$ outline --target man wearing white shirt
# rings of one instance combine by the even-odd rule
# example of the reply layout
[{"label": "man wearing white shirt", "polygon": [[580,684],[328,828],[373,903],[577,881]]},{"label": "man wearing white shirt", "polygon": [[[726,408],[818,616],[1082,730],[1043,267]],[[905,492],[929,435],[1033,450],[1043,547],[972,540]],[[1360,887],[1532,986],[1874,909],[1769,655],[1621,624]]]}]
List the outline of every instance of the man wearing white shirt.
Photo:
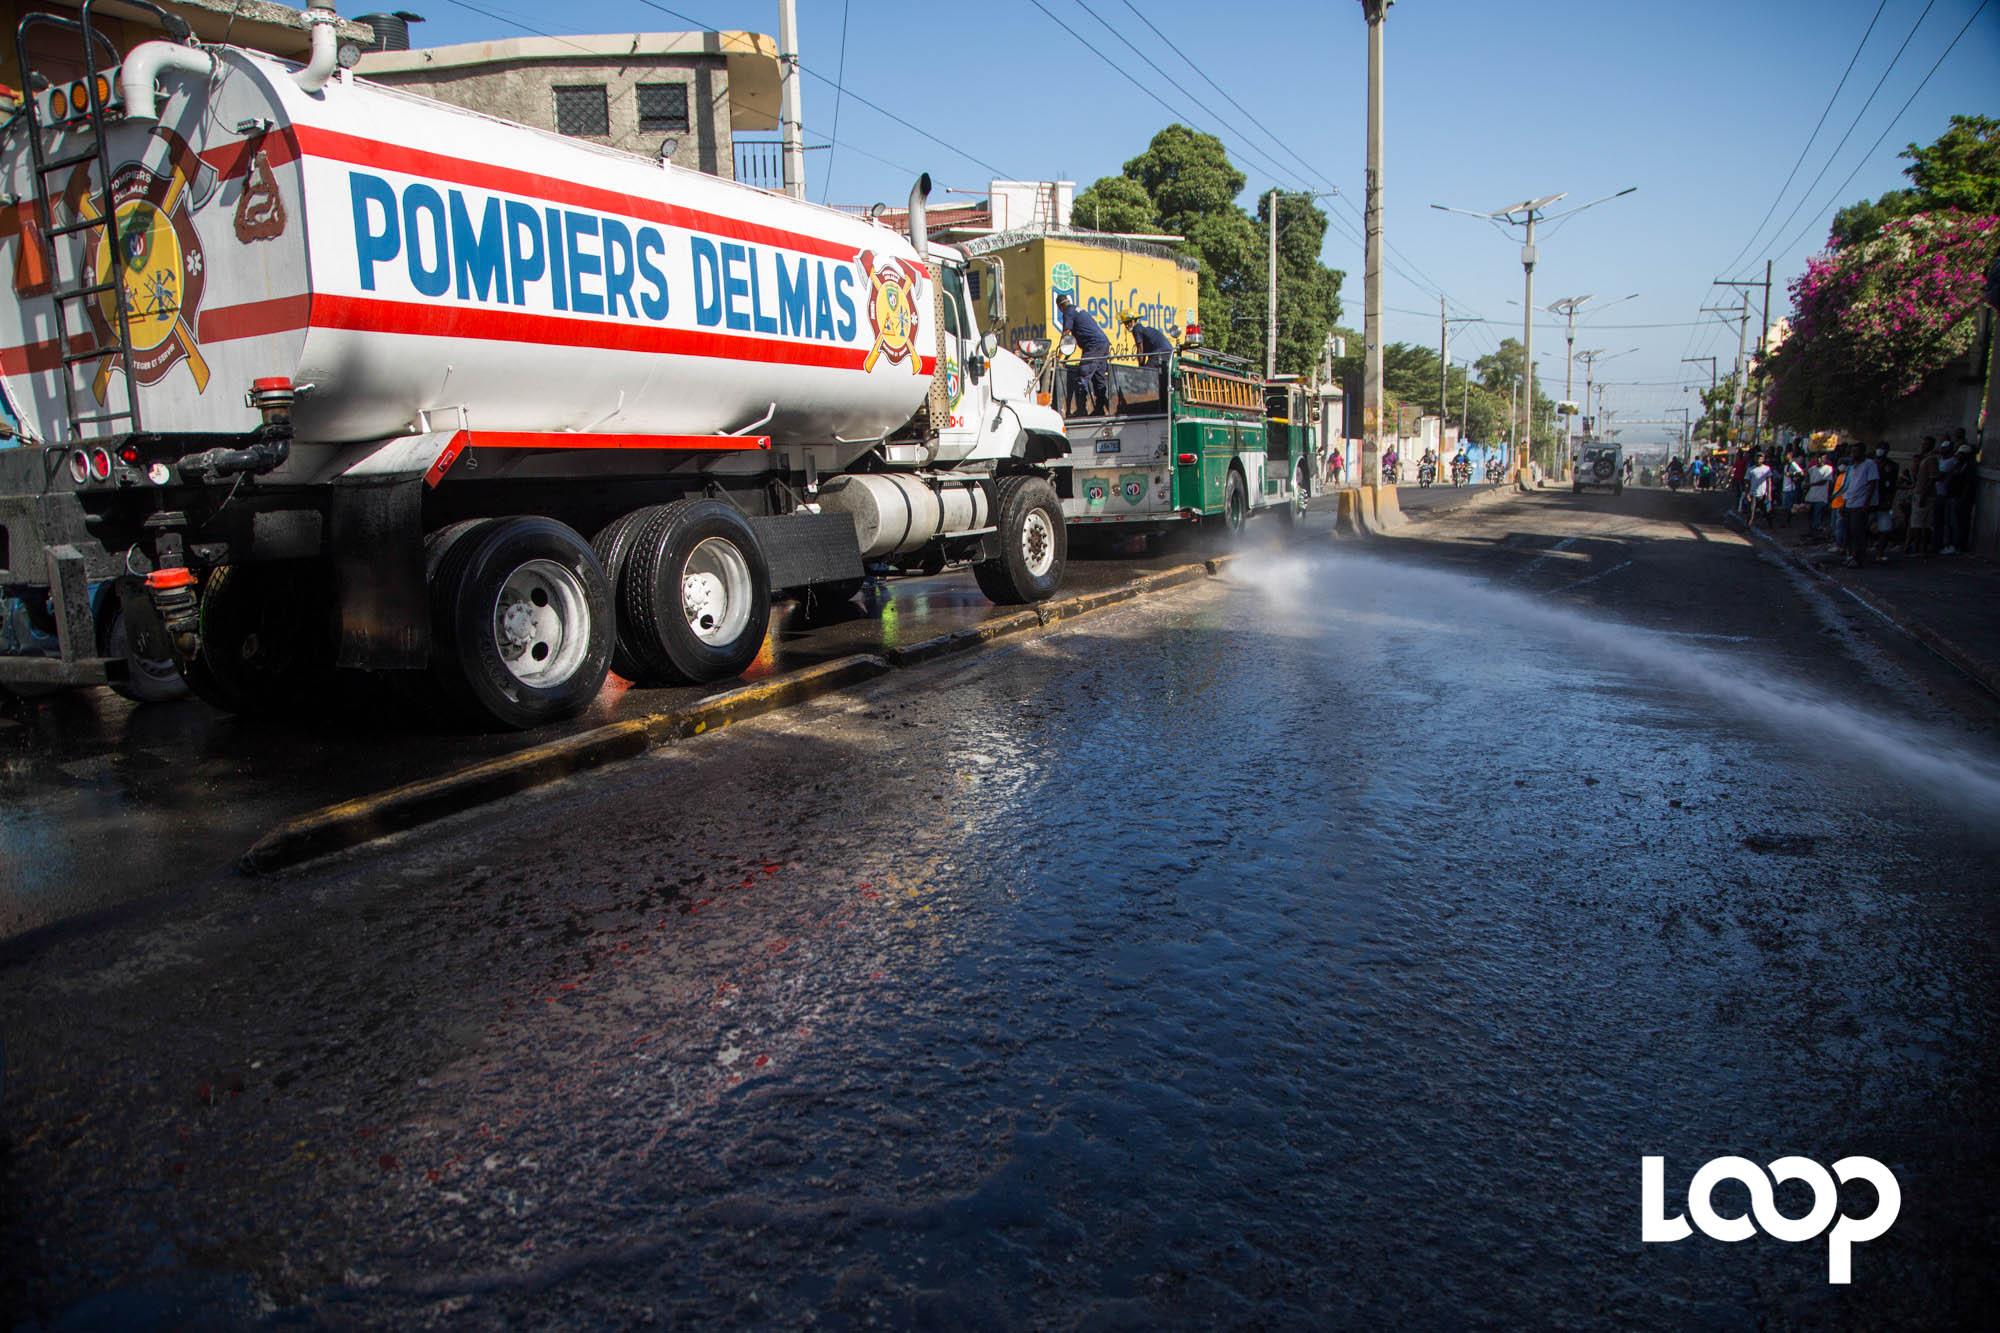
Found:
[{"label": "man wearing white shirt", "polygon": [[1746,497],[1749,508],[1748,526],[1753,526],[1761,512],[1768,532],[1772,526],[1770,512],[1772,481],[1774,470],[1765,460],[1760,449],[1752,453],[1752,465],[1746,474]]}]

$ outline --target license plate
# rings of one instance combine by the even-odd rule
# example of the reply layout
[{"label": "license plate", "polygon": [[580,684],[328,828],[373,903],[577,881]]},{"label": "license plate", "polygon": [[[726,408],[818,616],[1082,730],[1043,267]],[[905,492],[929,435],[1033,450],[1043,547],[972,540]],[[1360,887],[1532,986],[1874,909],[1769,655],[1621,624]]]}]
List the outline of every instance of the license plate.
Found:
[{"label": "license plate", "polygon": [[1122,440],[1116,437],[1098,439],[1095,443],[1095,452],[1099,455],[1122,453]]}]

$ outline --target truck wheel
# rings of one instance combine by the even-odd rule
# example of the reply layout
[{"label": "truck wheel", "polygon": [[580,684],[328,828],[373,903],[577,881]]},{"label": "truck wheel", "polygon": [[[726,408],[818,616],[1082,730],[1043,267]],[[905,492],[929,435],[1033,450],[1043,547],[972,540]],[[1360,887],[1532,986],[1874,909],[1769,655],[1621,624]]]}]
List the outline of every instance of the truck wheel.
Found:
[{"label": "truck wheel", "polygon": [[330,591],[323,567],[302,561],[217,568],[209,574],[200,596],[198,653],[182,672],[194,695],[223,711],[252,716],[310,703],[307,687],[313,676],[331,663],[331,645],[326,619]]},{"label": "truck wheel", "polygon": [[1222,513],[1208,519],[1205,524],[1224,544],[1233,545],[1241,538],[1247,525],[1249,513],[1247,485],[1240,470],[1232,465],[1227,476]]},{"label": "truck wheel", "polygon": [[518,730],[573,717],[587,708],[600,691],[609,667],[613,631],[612,594],[597,558],[579,534],[564,524],[536,515],[487,520],[458,535],[438,563],[431,585],[434,647],[432,673],[449,701],[470,720]]},{"label": "truck wheel", "polygon": [[1012,605],[1039,602],[1052,596],[1061,584],[1067,556],[1067,530],[1059,498],[1046,478],[1021,475],[1000,478],[997,485],[996,522],[1001,555],[974,565],[975,580],[983,593],[997,605]]},{"label": "truck wheel", "polygon": [[[635,510],[621,516],[598,532],[592,541],[592,547],[604,569],[613,597],[614,608],[621,604],[624,573],[634,544],[645,519],[660,507],[655,506]],[[614,639],[610,670],[628,681],[640,680],[646,673],[646,667],[629,642],[630,636],[621,614]]]},{"label": "truck wheel", "polygon": [[767,560],[748,522],[735,507],[714,499],[687,499],[649,510],[632,542],[619,595],[621,618],[645,683],[705,683],[738,676],[757,658],[768,630],[771,606]]},{"label": "truck wheel", "polygon": [[98,607],[97,626],[100,655],[109,658],[123,658],[127,665],[127,678],[111,686],[119,694],[138,703],[169,702],[187,698],[189,688],[171,654],[148,656],[128,636],[122,598],[114,587],[107,590]]}]

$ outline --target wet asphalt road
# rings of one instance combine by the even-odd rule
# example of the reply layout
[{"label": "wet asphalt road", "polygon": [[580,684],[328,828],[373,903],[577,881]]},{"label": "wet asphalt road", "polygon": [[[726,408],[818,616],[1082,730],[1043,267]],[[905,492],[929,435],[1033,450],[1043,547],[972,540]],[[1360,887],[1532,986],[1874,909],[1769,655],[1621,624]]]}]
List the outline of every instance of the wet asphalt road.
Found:
[{"label": "wet asphalt road", "polygon": [[[1225,586],[1169,593],[699,740],[323,865],[259,881],[192,880],[179,907],[69,933],[0,961],[8,1066],[1,1304],[44,1326],[123,1326],[162,1316],[211,1325],[610,1327],[644,1322],[959,1326],[1960,1324],[1982,1320],[1996,1292],[1996,740],[1991,702],[1741,544],[1695,497],[1540,497],[1433,520],[1406,540],[1246,559]],[[1670,1200],[1702,1161],[1874,1155],[1900,1179],[1901,1219],[1855,1255],[1853,1286],[1828,1286],[1824,1242],[1639,1243],[1639,1157],[1664,1154]]]},{"label": "wet asphalt road", "polygon": [[[614,676],[593,707],[577,719],[524,733],[476,734],[443,731],[392,687],[360,678],[341,682],[343,692],[315,695],[287,716],[231,717],[196,701],[139,707],[100,687],[25,701],[0,692],[0,939],[118,910],[228,865],[270,828],[288,818],[613,722],[680,707],[743,682],[673,689],[632,689]],[[827,623],[800,624],[793,604],[780,603],[763,652],[743,679],[757,680],[855,653],[880,652],[946,633],[1016,608],[996,608],[978,591],[969,572],[877,583]],[[1186,541],[1150,559],[1108,553],[1081,555],[1071,565],[1064,591],[1087,592],[1119,584],[1143,571],[1195,559],[1207,549]]]}]

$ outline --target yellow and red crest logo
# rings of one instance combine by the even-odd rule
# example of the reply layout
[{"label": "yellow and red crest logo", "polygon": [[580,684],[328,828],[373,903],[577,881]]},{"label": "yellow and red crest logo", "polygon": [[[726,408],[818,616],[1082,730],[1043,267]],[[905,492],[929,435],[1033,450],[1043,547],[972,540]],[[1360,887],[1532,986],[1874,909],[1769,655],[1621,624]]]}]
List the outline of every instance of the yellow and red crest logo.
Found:
[{"label": "yellow and red crest logo", "polygon": [[924,271],[916,265],[900,258],[886,259],[878,265],[874,251],[863,251],[856,259],[869,278],[868,316],[875,338],[861,369],[871,371],[879,359],[885,358],[894,364],[908,361],[913,374],[923,374],[916,344],[920,322],[915,283]]},{"label": "yellow and red crest logo", "polygon": [[[181,137],[164,129],[155,131],[170,147],[167,175],[162,175],[135,161],[115,172],[110,191],[113,217],[94,230],[87,267],[93,284],[117,282],[124,290],[134,378],[142,385],[158,384],[176,364],[186,360],[198,391],[204,390],[211,373],[196,344],[195,327],[205,287],[205,257],[191,214],[191,186],[205,168]],[[63,198],[80,221],[105,222],[85,164],[72,176]],[[119,338],[117,293],[107,288],[85,305],[98,342],[115,344]],[[110,376],[120,363],[108,356],[99,365],[92,388],[100,403],[105,400]]]}]

